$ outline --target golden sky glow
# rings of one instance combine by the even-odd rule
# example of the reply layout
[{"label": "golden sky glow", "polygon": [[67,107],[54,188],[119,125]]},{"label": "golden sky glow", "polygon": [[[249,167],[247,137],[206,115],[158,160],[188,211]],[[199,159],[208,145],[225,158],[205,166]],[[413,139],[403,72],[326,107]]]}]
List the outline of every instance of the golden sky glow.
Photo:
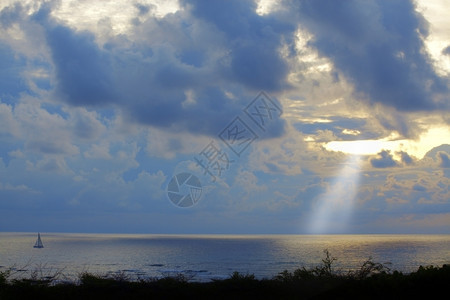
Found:
[{"label": "golden sky glow", "polygon": [[391,140],[387,138],[376,140],[339,141],[333,141],[325,144],[325,148],[334,151],[338,151],[350,154],[363,155],[374,155],[383,150],[388,150],[394,153],[400,151],[404,151],[409,153],[417,158],[421,159],[428,151],[435,147],[440,146],[443,142],[443,138],[450,138],[450,131],[449,127],[438,127],[436,128],[432,128],[420,136],[419,140],[410,140],[406,139],[396,140]]}]

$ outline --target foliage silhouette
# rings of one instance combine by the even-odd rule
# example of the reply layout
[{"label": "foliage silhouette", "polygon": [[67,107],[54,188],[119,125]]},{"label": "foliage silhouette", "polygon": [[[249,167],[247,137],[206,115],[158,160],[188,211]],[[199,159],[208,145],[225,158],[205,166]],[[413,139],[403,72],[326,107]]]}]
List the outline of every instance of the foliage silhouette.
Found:
[{"label": "foliage silhouette", "polygon": [[104,275],[97,275],[86,272],[80,273],[78,283],[57,282],[61,272],[52,272],[52,278],[47,278],[48,273],[38,270],[31,274],[32,278],[19,279],[13,277],[15,268],[10,268],[0,272],[0,299],[27,299],[34,298],[57,299],[169,299],[173,298],[222,299],[299,299],[329,299],[353,299],[408,298],[431,298],[447,292],[450,279],[450,265],[419,267],[417,271],[407,274],[396,271],[391,272],[387,263],[381,263],[373,262],[371,258],[366,261],[356,270],[345,273],[335,268],[334,264],[337,259],[330,254],[328,250],[324,250],[325,257],[318,266],[308,269],[302,267],[290,272],[286,270],[281,272],[272,279],[257,279],[254,274],[242,274],[238,272],[233,273],[226,279],[207,282],[194,282],[192,277],[180,274],[161,278],[150,278],[133,281],[123,273]]}]

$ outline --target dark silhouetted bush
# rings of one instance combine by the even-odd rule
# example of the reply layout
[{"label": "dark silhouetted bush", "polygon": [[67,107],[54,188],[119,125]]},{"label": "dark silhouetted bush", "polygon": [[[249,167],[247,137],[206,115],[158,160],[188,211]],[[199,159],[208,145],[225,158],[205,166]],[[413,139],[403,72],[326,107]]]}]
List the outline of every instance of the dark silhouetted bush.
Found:
[{"label": "dark silhouetted bush", "polygon": [[50,279],[42,278],[39,272],[32,278],[23,279],[11,278],[11,268],[0,272],[0,299],[101,299],[169,299],[178,298],[217,299],[354,299],[433,298],[447,293],[450,280],[450,265],[419,267],[417,271],[407,274],[391,270],[384,264],[373,262],[370,258],[354,271],[343,273],[335,269],[333,264],[337,260],[325,249],[325,255],[320,265],[309,269],[303,267],[291,272],[286,270],[280,273],[272,279],[257,279],[254,274],[244,274],[237,272],[232,273],[229,278],[222,280],[214,280],[210,282],[192,282],[192,277],[179,274],[158,279],[154,278],[136,281],[131,281],[124,273],[120,273],[106,276],[93,274],[85,272],[80,274],[78,283],[56,283]]}]

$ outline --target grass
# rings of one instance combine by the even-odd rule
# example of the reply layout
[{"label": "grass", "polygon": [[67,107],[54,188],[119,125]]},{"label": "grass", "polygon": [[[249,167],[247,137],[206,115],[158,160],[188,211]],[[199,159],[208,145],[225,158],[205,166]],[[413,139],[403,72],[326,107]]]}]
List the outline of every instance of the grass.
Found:
[{"label": "grass", "polygon": [[450,280],[450,265],[419,267],[417,271],[407,274],[396,271],[391,271],[387,264],[377,263],[369,259],[361,265],[358,270],[344,272],[334,268],[335,258],[325,249],[325,255],[320,264],[315,267],[308,269],[301,267],[292,272],[286,270],[271,279],[258,279],[252,274],[233,273],[226,279],[207,282],[193,282],[191,277],[181,274],[169,277],[144,279],[136,281],[129,280],[125,274],[105,275],[97,275],[86,272],[81,273],[76,283],[72,282],[58,283],[57,279],[63,276],[61,272],[55,271],[51,274],[37,270],[31,273],[30,279],[15,279],[13,268],[0,272],[0,299],[29,299],[33,298],[44,299],[170,299],[174,298],[219,299],[374,299],[434,298],[442,293],[446,294]]}]

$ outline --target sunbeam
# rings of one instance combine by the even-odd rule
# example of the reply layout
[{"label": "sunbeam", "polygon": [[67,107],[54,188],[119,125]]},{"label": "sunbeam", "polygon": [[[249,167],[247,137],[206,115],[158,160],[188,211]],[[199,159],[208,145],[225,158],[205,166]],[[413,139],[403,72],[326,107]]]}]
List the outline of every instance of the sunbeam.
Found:
[{"label": "sunbeam", "polygon": [[360,157],[357,155],[350,155],[336,178],[328,188],[326,192],[320,196],[313,208],[313,213],[309,225],[309,232],[313,234],[338,233],[345,233],[348,227],[350,217],[353,209],[355,196],[358,188],[360,176]]}]

